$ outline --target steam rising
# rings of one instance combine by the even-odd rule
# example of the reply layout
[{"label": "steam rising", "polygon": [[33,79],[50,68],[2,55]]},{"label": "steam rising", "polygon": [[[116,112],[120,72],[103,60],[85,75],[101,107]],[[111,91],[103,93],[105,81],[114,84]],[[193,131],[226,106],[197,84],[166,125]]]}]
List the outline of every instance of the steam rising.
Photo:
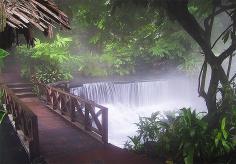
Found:
[{"label": "steam rising", "polygon": [[118,146],[123,147],[123,145],[128,138],[126,136],[131,136],[135,134],[137,127],[133,124],[139,121],[139,116],[143,117],[147,116],[148,117],[154,112],[161,111],[159,112],[164,113],[170,111],[176,111],[183,107],[190,107],[199,111],[206,111],[205,104],[202,99],[198,97],[196,85],[196,79],[192,79],[185,77],[181,78],[163,79],[148,81],[138,81],[130,83],[110,82],[101,82],[97,83],[85,84],[81,87],[72,89],[72,93],[86,98],[87,99],[92,100],[109,108],[109,142]]}]

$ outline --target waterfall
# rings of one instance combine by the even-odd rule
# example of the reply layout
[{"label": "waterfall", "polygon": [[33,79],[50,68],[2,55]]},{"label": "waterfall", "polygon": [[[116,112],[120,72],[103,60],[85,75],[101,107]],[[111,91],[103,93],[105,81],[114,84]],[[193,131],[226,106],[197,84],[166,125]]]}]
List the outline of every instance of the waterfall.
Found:
[{"label": "waterfall", "polygon": [[131,136],[134,135],[137,128],[134,123],[138,122],[140,116],[144,117],[149,116],[154,112],[158,111],[162,112],[171,111],[175,111],[183,107],[191,107],[200,111],[205,111],[205,105],[202,99],[198,97],[196,80],[184,79],[180,79],[162,80],[145,81],[129,82],[103,82],[83,84],[83,86],[76,88],[71,88],[71,93],[96,102],[97,103],[108,107],[109,119],[108,126],[109,124],[109,142],[118,146],[123,147],[124,142],[127,140],[127,136]]},{"label": "waterfall", "polygon": [[192,88],[197,88],[193,84],[182,81],[174,80],[175,81],[159,80],[157,81],[149,81],[133,82],[129,83],[125,82],[107,82],[91,83],[85,84],[81,87],[76,88],[72,88],[71,91],[74,94],[87,99],[92,100],[100,104],[111,104],[116,105],[120,104],[124,105],[128,107],[136,107],[149,106],[156,105],[165,101],[175,100],[176,101],[181,101],[181,99],[190,101],[195,98],[192,94],[197,92],[196,90],[192,93]]}]

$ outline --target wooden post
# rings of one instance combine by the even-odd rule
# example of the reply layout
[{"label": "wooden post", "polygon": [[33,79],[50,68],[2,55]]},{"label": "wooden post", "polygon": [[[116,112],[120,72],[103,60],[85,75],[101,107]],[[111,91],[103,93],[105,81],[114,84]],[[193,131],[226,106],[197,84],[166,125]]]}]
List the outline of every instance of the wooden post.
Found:
[{"label": "wooden post", "polygon": [[74,102],[75,100],[70,97],[69,98],[69,105],[70,117],[72,122],[75,122],[75,103]]},{"label": "wooden post", "polygon": [[91,123],[89,113],[91,106],[90,108],[90,104],[86,103],[85,104],[85,119],[84,123],[85,127],[85,130],[90,131],[91,131]]},{"label": "wooden post", "polygon": [[103,130],[102,139],[104,143],[108,143],[108,109],[107,108],[103,108],[102,111],[102,128]]},{"label": "wooden post", "polygon": [[65,115],[65,109],[66,105],[63,103],[63,99],[62,96],[64,95],[60,95],[57,91],[56,98],[56,103],[57,101],[56,105],[57,104],[56,106],[58,110],[60,110],[62,115]]},{"label": "wooden post", "polygon": [[21,108],[19,105],[20,104],[17,104],[17,108],[15,108],[16,112],[15,125],[16,130],[20,130],[19,126],[20,122],[20,117],[19,119],[20,115],[20,114],[19,110],[20,112]]},{"label": "wooden post", "polygon": [[3,86],[5,90],[5,98],[6,108],[8,111],[8,113],[12,114],[15,121],[15,129],[18,130],[22,130],[24,134],[24,139],[26,139],[29,143],[29,153],[31,161],[39,156],[39,144],[38,127],[38,123],[37,116],[25,105],[24,104],[11,90],[6,87],[8,86]]},{"label": "wooden post", "polygon": [[31,161],[36,158],[40,155],[39,148],[39,143],[38,128],[38,121],[36,116],[34,117],[32,117],[32,130],[31,128],[32,134],[32,139],[29,144],[30,158]]},{"label": "wooden post", "polygon": [[51,89],[50,91],[47,87],[43,88],[45,89],[46,103],[48,105],[50,105],[51,101],[50,95]]}]

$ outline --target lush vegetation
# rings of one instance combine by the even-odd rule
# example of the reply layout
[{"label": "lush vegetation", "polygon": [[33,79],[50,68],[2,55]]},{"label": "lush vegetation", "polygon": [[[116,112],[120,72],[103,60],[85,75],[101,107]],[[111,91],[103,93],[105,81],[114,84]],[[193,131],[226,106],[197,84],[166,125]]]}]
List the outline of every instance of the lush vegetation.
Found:
[{"label": "lush vegetation", "polygon": [[[73,14],[72,26],[73,28],[71,33],[78,34],[73,36],[74,46],[71,46],[73,50],[79,53],[79,55],[85,58],[89,58],[89,62],[85,60],[86,66],[83,73],[87,75],[124,75],[142,72],[152,69],[161,69],[164,67],[173,66],[185,70],[192,70],[198,66],[199,57],[195,55],[198,51],[198,48],[189,35],[176,23],[169,20],[159,13],[152,10],[148,11],[142,7],[138,7],[133,5],[125,6],[116,10],[112,14],[110,11],[110,6],[109,1],[103,0],[94,1],[94,0],[81,0],[73,3],[73,7],[71,7]],[[94,72],[90,71],[91,69],[98,70]]]},{"label": "lush vegetation", "polygon": [[[174,0],[158,1],[154,1],[144,0],[139,2],[131,0],[130,1],[122,0],[112,0],[108,2],[113,8],[113,12],[121,9],[125,6],[129,6],[133,5],[145,9],[147,11],[154,11],[171,21],[175,20],[182,27],[185,32],[189,34],[200,47],[202,51],[200,54],[204,56],[204,61],[200,72],[198,89],[199,95],[205,99],[208,111],[208,120],[213,126],[215,122],[218,122],[221,114],[221,109],[225,112],[232,109],[234,94],[232,86],[232,81],[234,81],[235,76],[230,77],[230,73],[232,58],[236,49],[236,2],[232,0],[226,2],[222,0],[209,0],[208,2],[199,0],[183,1]],[[217,29],[218,25],[216,21],[217,16],[224,15],[228,19],[228,23],[221,33],[219,33],[215,40],[212,33]],[[219,45],[219,44],[224,46],[220,53],[214,52],[214,47]],[[209,85],[206,89],[207,69],[210,69]],[[224,70],[222,63],[229,58],[228,68]],[[156,17],[153,21],[158,20]],[[219,42],[222,38],[223,42]]]},{"label": "lush vegetation", "polygon": [[138,128],[137,135],[129,138],[131,139],[125,144],[126,148],[133,150],[140,153],[145,153],[152,157],[162,159],[164,164],[165,161],[169,161],[171,163],[183,163],[187,164],[200,163],[233,163],[234,156],[230,155],[235,149],[236,143],[235,137],[236,129],[236,110],[234,109],[233,115],[226,114],[221,116],[215,128],[210,127],[208,123],[205,119],[203,113],[197,113],[188,108],[189,109],[184,108],[179,111],[181,112],[174,114],[170,115],[162,115],[158,113],[153,113],[150,118],[146,118],[141,117],[139,123],[136,124]]},{"label": "lush vegetation", "polygon": [[[132,5],[147,11],[152,11],[162,15],[165,19],[164,23],[175,20],[180,25],[185,32],[189,34],[200,47],[202,52],[198,54],[203,55],[204,59],[200,73],[198,83],[199,81],[198,89],[199,95],[205,99],[208,111],[204,118],[198,118],[195,112],[186,109],[182,111],[178,117],[173,119],[174,121],[168,124],[157,119],[156,115],[150,118],[141,119],[138,125],[139,129],[138,136],[131,138],[133,145],[127,145],[132,149],[149,153],[150,149],[158,155],[161,155],[163,150],[167,160],[169,159],[182,163],[193,163],[193,161],[208,162],[217,162],[217,158],[224,158],[229,152],[233,152],[235,147],[234,138],[235,134],[230,130],[235,129],[235,123],[234,119],[235,111],[235,94],[233,86],[235,75],[230,75],[232,60],[236,47],[236,2],[232,0],[226,1],[217,0],[201,1],[197,0],[185,1],[170,0],[162,1],[151,1],[147,0],[141,1],[112,0],[108,2],[113,8],[113,12],[122,10]],[[215,36],[214,31],[221,25],[216,21],[219,16],[224,16],[228,21],[223,29]],[[228,68],[223,68],[222,63],[229,58]],[[207,72],[208,68],[210,73],[209,81],[206,80],[208,75]],[[214,50],[216,46],[224,47],[223,49],[217,48],[218,51]],[[153,18],[152,21],[158,21],[158,18]],[[159,21],[157,25],[162,25]],[[159,44],[165,47],[165,44]],[[165,42],[169,39],[164,39]],[[148,147],[145,151],[145,146]],[[174,150],[173,155],[171,150]],[[162,51],[156,51],[159,53]],[[157,39],[162,39],[162,37]]]},{"label": "lush vegetation", "polygon": [[25,45],[22,45],[18,47],[19,60],[21,61],[21,73],[23,77],[31,79],[31,76],[35,76],[39,81],[46,83],[50,83],[64,80],[68,80],[72,78],[72,72],[79,68],[80,64],[80,59],[77,57],[71,55],[69,51],[69,46],[71,42],[71,38],[61,37],[58,34],[53,42],[41,42],[38,38],[36,41],[34,47],[30,48]]},{"label": "lush vegetation", "polygon": [[[170,0],[156,1],[144,0],[140,1],[132,0],[80,0],[74,2],[69,9],[71,13],[73,30],[68,34],[70,38],[57,36],[53,42],[43,42],[36,40],[35,47],[29,48],[21,45],[18,49],[22,63],[22,75],[29,78],[33,74],[41,81],[47,83],[63,80],[70,79],[73,73],[91,76],[124,75],[132,74],[151,69],[158,69],[172,65],[181,69],[188,70],[199,67],[198,90],[199,94],[206,102],[208,113],[204,116],[188,109],[182,109],[177,116],[162,116],[156,113],[149,118],[140,118],[138,135],[130,138],[131,142],[126,144],[127,148],[163,159],[165,161],[190,164],[196,161],[200,163],[213,163],[232,160],[232,154],[235,150],[235,132],[236,118],[234,82],[236,75],[230,76],[232,61],[236,47],[236,0],[207,0]],[[222,63],[229,59],[228,68],[223,68]],[[221,16],[228,19],[227,23],[222,20]],[[202,60],[202,68],[198,63]]]},{"label": "lush vegetation", "polygon": [[[187,71],[196,71],[200,69],[199,62],[203,59],[195,54],[199,52],[199,48],[193,40],[182,28],[179,24],[168,19],[162,13],[151,10],[146,10],[145,8],[132,5],[116,9],[113,14],[110,6],[112,2],[105,0],[100,0],[96,1],[92,0],[83,0],[75,1],[71,0],[67,5],[65,11],[71,13],[72,21],[72,30],[63,35],[68,36],[74,41],[67,42],[70,47],[66,47],[66,51],[70,54],[76,55],[79,59],[75,73],[78,75],[93,76],[126,75],[142,72],[146,72],[149,70],[154,70],[158,71],[168,69],[172,67]],[[32,52],[27,51],[26,46],[21,46],[20,54],[26,56]],[[22,68],[22,75],[28,76],[30,69],[28,68]],[[29,63],[28,56],[22,59],[21,57],[22,63]],[[35,61],[40,59],[43,56],[37,55],[37,58],[34,57]],[[52,72],[50,67],[50,69],[40,71],[42,72]],[[68,79],[68,77],[61,77],[58,79]],[[36,41],[36,47],[39,43],[39,40]],[[31,50],[37,51],[37,47]],[[60,75],[64,70],[59,73],[54,73]],[[43,80],[46,81],[54,81],[52,80]],[[55,42],[57,42],[57,38],[55,38]],[[43,76],[41,72],[39,76]],[[194,8],[190,10],[194,11]],[[50,52],[55,54],[55,52]]]}]

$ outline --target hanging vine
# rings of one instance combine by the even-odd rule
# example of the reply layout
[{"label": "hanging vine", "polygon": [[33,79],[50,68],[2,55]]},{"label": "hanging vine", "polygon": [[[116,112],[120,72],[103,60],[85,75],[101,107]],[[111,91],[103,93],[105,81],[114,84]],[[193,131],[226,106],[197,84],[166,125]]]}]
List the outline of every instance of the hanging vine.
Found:
[{"label": "hanging vine", "polygon": [[5,6],[3,2],[5,0],[0,0],[0,32],[4,31],[4,30],[6,26],[6,15]]}]

